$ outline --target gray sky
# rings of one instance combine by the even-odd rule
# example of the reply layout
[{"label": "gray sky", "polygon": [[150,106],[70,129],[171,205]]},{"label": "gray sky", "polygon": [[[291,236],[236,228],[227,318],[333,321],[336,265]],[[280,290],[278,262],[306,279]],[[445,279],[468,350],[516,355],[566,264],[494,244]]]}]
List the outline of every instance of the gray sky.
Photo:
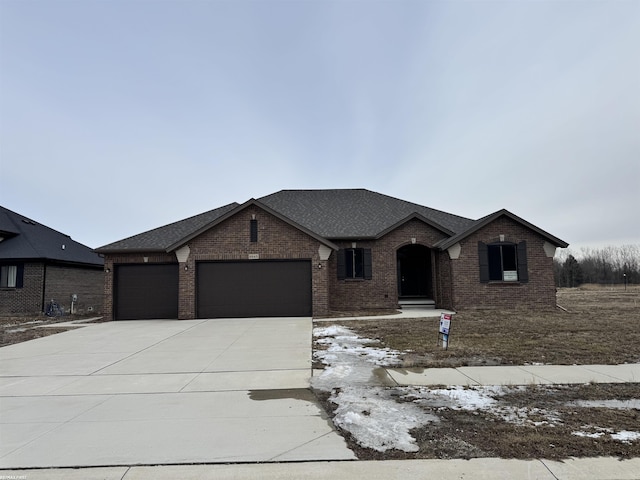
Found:
[{"label": "gray sky", "polygon": [[330,188],[365,188],[474,219],[505,208],[577,247],[640,243],[640,1],[342,1],[0,0],[0,204],[95,247],[235,201],[240,203],[283,189]]}]

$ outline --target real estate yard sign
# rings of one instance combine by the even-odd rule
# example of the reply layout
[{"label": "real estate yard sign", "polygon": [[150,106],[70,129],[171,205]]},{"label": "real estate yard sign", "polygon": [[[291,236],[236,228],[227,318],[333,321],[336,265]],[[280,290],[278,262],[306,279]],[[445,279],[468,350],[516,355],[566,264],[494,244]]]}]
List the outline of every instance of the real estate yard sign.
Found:
[{"label": "real estate yard sign", "polygon": [[438,338],[438,346],[442,339],[442,344],[444,349],[448,349],[448,341],[451,325],[452,314],[442,313],[440,318]]}]

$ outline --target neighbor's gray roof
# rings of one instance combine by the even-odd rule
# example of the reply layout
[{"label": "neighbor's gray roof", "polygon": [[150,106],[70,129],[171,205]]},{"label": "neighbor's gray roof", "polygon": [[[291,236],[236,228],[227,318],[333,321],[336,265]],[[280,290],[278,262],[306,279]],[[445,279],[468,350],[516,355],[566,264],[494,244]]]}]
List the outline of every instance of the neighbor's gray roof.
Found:
[{"label": "neighbor's gray roof", "polygon": [[71,237],[3,207],[0,207],[0,237],[4,237],[0,244],[0,260],[6,261],[25,260],[51,260],[60,262],[100,266],[104,263],[103,259],[90,248],[71,239]]},{"label": "neighbor's gray roof", "polygon": [[223,216],[238,206],[235,202],[219,208],[176,222],[106,245],[95,250],[99,252],[120,252],[143,251],[166,251],[172,246]]},{"label": "neighbor's gray roof", "polygon": [[260,198],[260,202],[323,237],[330,239],[361,239],[378,237],[389,229],[414,215],[418,215],[430,223],[451,235],[462,232],[474,224],[473,220],[364,189],[335,189],[333,190],[285,190]]}]

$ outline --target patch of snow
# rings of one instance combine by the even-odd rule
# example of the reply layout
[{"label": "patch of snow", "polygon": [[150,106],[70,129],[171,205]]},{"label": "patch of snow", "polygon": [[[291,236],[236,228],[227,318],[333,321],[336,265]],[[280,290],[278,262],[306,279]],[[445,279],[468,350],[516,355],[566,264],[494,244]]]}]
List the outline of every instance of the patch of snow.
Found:
[{"label": "patch of snow", "polygon": [[575,431],[571,433],[571,434],[575,436],[593,438],[598,438],[606,434],[603,432],[601,432],[589,433],[581,431]]},{"label": "patch of snow", "polygon": [[623,409],[623,410],[630,409],[635,409],[640,410],[640,399],[621,400],[617,400],[579,400],[566,404],[568,405],[586,408],[600,408]]},{"label": "patch of snow", "polygon": [[311,383],[314,388],[332,393],[330,400],[337,405],[333,421],[335,425],[350,433],[361,446],[382,452],[392,449],[413,452],[420,450],[414,439],[409,433],[411,429],[438,421],[437,417],[427,414],[417,405],[410,403],[398,403],[389,389],[383,388],[386,372],[382,371],[383,375],[375,375],[380,366],[400,364],[398,357],[401,352],[385,348],[376,348],[370,345],[380,342],[360,337],[348,328],[339,325],[313,329],[316,343],[327,346],[327,350],[315,351],[315,358],[321,361],[327,367],[318,375],[313,377]]},{"label": "patch of snow", "polygon": [[431,423],[440,421],[437,417],[426,413],[418,406],[410,403],[398,403],[392,395],[389,389],[378,387],[346,387],[331,396],[331,400],[338,405],[333,421],[337,426],[351,433],[360,445],[382,452],[393,449],[409,452],[419,451],[419,447],[409,432],[413,429]]},{"label": "patch of snow", "polygon": [[383,366],[396,365],[400,363],[398,357],[401,352],[387,348],[377,348],[369,345],[380,342],[377,340],[362,338],[348,328],[334,325],[329,327],[315,328],[313,332],[315,337],[322,337],[316,339],[315,343],[327,346],[326,350],[316,350],[313,356],[327,366],[320,374],[312,378],[312,386],[323,391],[330,391],[335,388],[357,385],[380,385],[379,379],[375,376],[374,371],[377,367]]},{"label": "patch of snow", "polygon": [[494,397],[502,394],[504,388],[500,387],[490,386],[467,388],[459,386],[445,389],[439,389],[429,390],[429,395],[439,396],[449,399],[452,403],[449,408],[460,410],[486,410],[495,405],[496,401]]},{"label": "patch of snow", "polygon": [[625,430],[615,434],[611,434],[612,439],[620,441],[624,443],[630,443],[637,440],[640,440],[640,432],[630,431]]},{"label": "patch of snow", "polygon": [[[454,410],[479,411],[490,414],[507,422],[523,426],[530,425],[537,426],[561,423],[559,413],[534,407],[517,407],[499,404],[498,398],[506,393],[513,390],[513,387],[501,386],[478,386],[466,387],[458,386],[445,389],[434,389],[422,388],[414,392],[408,391],[406,398],[421,406],[433,408],[446,408]],[[531,420],[532,415],[543,420]],[[522,387],[514,387],[518,390]]]}]

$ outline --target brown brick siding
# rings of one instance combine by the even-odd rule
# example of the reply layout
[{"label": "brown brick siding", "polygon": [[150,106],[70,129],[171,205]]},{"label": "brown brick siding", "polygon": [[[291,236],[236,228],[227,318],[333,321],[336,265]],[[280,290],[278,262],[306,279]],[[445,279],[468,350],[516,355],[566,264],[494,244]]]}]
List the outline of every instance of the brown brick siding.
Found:
[{"label": "brown brick siding", "polygon": [[71,295],[76,294],[78,300],[74,307],[74,312],[78,314],[93,313],[101,313],[103,305],[103,269],[91,269],[73,268],[49,265],[46,270],[45,305],[53,298],[68,314],[71,308]]},{"label": "brown brick siding", "polygon": [[[540,307],[551,308],[555,306],[556,300],[553,273],[553,259],[546,256],[543,246],[545,241],[543,237],[522,225],[506,217],[500,217],[490,224],[466,238],[461,244],[461,252],[459,258],[451,261],[454,280],[453,287],[453,309],[472,308],[493,308]],[[505,241],[516,243],[527,241],[527,259],[529,279],[527,283],[492,282],[480,284],[478,250],[478,241],[489,243],[499,241],[501,235],[505,235]]]},{"label": "brown brick siding", "polygon": [[[377,240],[355,241],[357,247],[372,249],[372,280],[337,280],[337,256],[334,251],[327,262],[319,259],[319,241],[256,206],[249,207],[188,242],[190,253],[186,263],[179,266],[179,319],[196,319],[196,274],[198,261],[248,260],[250,254],[258,255],[260,260],[281,259],[298,259],[311,261],[312,283],[313,315],[320,316],[336,311],[398,308],[397,268],[397,249],[414,243],[430,248],[448,235],[416,219],[407,222]],[[505,217],[501,217],[461,242],[461,251],[459,259],[451,260],[447,251],[432,250],[433,294],[437,307],[449,309],[530,306],[555,306],[555,288],[553,277],[552,258],[546,257],[543,247],[544,239],[536,233]],[[478,240],[488,243],[496,241],[501,234],[506,236],[505,240],[516,243],[522,240],[527,240],[529,282],[520,284],[480,283],[477,244]],[[113,277],[114,265],[128,263],[143,263],[146,255],[149,263],[177,262],[175,253],[138,253],[134,254],[105,255],[105,268],[111,271],[104,274],[104,314],[108,319],[113,317]],[[258,242],[250,242],[249,225],[253,215],[258,221]],[[334,242],[341,248],[350,248],[353,244],[351,240]]]},{"label": "brown brick siding", "polygon": [[102,268],[98,269],[53,265],[46,265],[41,262],[26,262],[24,265],[23,288],[0,289],[0,315],[28,315],[41,314],[46,307],[46,303],[53,299],[63,307],[68,314],[70,307],[70,294],[77,293],[79,302],[77,313],[86,313],[89,306],[93,307],[93,312],[98,313],[102,312],[103,296],[102,286],[103,282]]},{"label": "brown brick siding", "polygon": [[[197,311],[196,284],[197,262],[210,261],[249,260],[249,254],[258,255],[260,260],[286,259],[307,260],[311,263],[313,315],[326,315],[328,311],[328,300],[327,261],[321,261],[319,255],[319,241],[256,206],[250,206],[232,217],[210,229],[188,242],[190,252],[186,263],[179,266],[179,319],[196,319]],[[105,267],[113,271],[114,265],[125,263],[143,263],[144,253],[134,254],[105,256]],[[113,273],[105,276],[105,314],[113,319]],[[148,254],[148,263],[161,262],[177,262],[174,252],[169,254]],[[258,242],[250,242],[249,227],[250,221],[255,214],[258,227]]]},{"label": "brown brick siding", "polygon": [[24,263],[23,288],[4,288],[0,289],[0,315],[15,315],[36,314],[42,312],[42,299],[44,263]]},{"label": "brown brick siding", "polygon": [[[184,306],[181,302],[181,318],[195,318],[196,301],[195,294],[189,294],[187,290],[195,291],[196,262],[201,261],[232,260],[248,260],[250,254],[259,255],[259,260],[290,259],[309,260],[311,264],[312,280],[312,295],[313,315],[326,315],[328,310],[327,297],[327,262],[320,261],[319,250],[320,242],[312,237],[256,206],[250,206],[189,242],[190,252],[188,263],[189,269],[183,274],[189,285],[185,292]],[[250,242],[249,228],[251,219],[255,215],[258,228],[258,242]],[[322,268],[317,267],[322,264]]]},{"label": "brown brick siding", "polygon": [[[337,311],[361,310],[370,309],[389,309],[398,307],[397,262],[397,250],[403,246],[412,244],[413,237],[417,244],[431,248],[435,244],[447,235],[414,218],[376,241],[355,241],[357,248],[372,248],[372,280],[337,280],[337,263],[335,253],[331,258],[329,271],[330,293],[330,309]],[[353,241],[341,241],[335,243],[341,248],[351,248]],[[438,287],[437,279],[434,278],[434,290]]]}]

